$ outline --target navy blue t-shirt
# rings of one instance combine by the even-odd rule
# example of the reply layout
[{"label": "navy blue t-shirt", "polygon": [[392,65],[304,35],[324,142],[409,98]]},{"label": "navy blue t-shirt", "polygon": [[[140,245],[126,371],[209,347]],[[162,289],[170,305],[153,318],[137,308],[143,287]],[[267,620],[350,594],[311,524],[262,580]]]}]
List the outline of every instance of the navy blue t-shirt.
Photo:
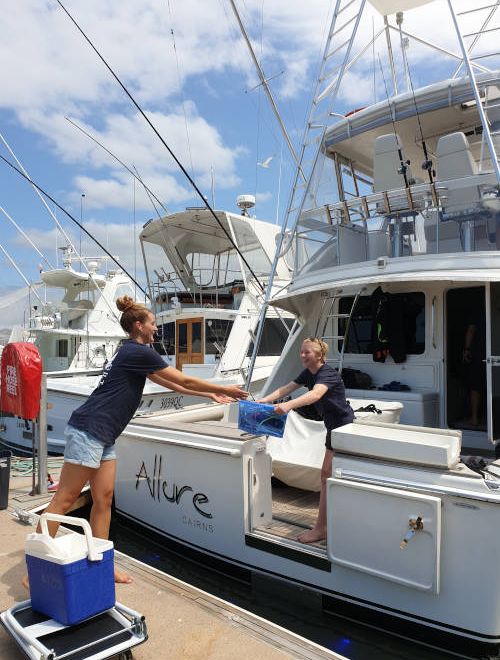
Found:
[{"label": "navy blue t-shirt", "polygon": [[126,340],[105,366],[99,384],[82,406],[75,410],[70,417],[68,424],[73,427],[88,433],[108,446],[112,445],[134,415],[140,403],[145,382],[147,376],[168,366],[157,352],[148,345],[138,343],[133,340]]},{"label": "navy blue t-shirt", "polygon": [[319,416],[324,422],[327,429],[330,430],[351,422],[354,420],[354,412],[346,399],[344,384],[337,371],[327,364],[323,364],[316,374],[312,374],[308,369],[304,369],[294,381],[296,384],[303,385],[311,391],[317,383],[325,385],[329,388],[322,397],[313,405]]}]

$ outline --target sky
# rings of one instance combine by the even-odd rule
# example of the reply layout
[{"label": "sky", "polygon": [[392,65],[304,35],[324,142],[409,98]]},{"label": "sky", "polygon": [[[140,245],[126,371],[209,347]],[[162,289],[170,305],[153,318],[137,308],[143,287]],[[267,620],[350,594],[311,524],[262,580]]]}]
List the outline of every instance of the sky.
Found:
[{"label": "sky", "polygon": [[[142,186],[104,150],[73,125],[81,126],[141,177],[170,213],[202,203],[167,151],[56,0],[20,0],[2,14],[0,48],[2,67],[0,90],[0,154],[14,163],[17,158],[36,183],[49,193],[143,281],[143,271],[137,237],[144,222],[158,215]],[[259,219],[282,224],[294,166],[257,76],[228,0],[64,0],[63,4],[117,74],[207,198],[217,208],[236,210],[236,196],[249,193],[257,197],[254,212]],[[333,5],[327,0],[235,0],[297,151],[299,148]],[[6,250],[29,283],[39,280],[39,266],[60,265],[60,249],[66,239],[30,185],[4,163],[0,161],[0,292],[23,286],[23,279],[2,251]],[[380,78],[373,81],[374,52],[370,48],[348,75],[334,108],[342,114],[385,95]],[[439,0],[405,13],[405,27],[423,37],[457,51],[445,0]],[[441,66],[422,43],[412,42],[409,49],[415,86],[444,77],[454,68],[450,58]],[[50,201],[45,202],[79,250],[88,256],[101,254]],[[381,24],[382,18],[369,4],[357,43],[363,44]],[[21,227],[44,255],[45,262],[8,219],[6,214]],[[2,308],[3,325],[12,323],[11,315],[20,313],[19,305]],[[379,40],[375,49],[389,78],[384,42]],[[457,0],[456,9],[488,4],[479,0]]]}]

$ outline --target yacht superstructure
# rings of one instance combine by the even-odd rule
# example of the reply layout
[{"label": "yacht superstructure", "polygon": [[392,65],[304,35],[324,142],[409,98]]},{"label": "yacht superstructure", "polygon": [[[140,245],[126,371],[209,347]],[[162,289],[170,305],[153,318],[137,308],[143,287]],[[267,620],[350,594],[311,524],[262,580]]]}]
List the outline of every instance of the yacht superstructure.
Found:
[{"label": "yacht superstructure", "polygon": [[[322,336],[330,345],[329,360],[341,370],[361,370],[377,389],[348,389],[348,396],[374,399],[382,408],[386,398],[402,401],[401,425],[367,418],[332,431],[335,454],[331,475],[327,480],[327,533],[324,542],[301,544],[296,538],[315,521],[317,497],[310,491],[272,483],[273,444],[264,436],[253,436],[238,431],[236,406],[218,406],[134,421],[120,438],[116,498],[117,510],[135,523],[192,552],[313,591],[323,609],[467,656],[497,654],[500,646],[500,589],[495,552],[500,524],[500,461],[494,461],[480,473],[461,463],[461,452],[493,453],[499,432],[500,296],[500,180],[499,155],[500,107],[499,4],[473,6],[448,0],[337,0],[302,146],[299,164],[308,181],[305,189],[298,171],[289,206],[291,238],[282,248],[293,269],[290,285],[272,296],[272,306],[295,315],[298,320],[266,385],[267,392],[293,379],[300,370],[299,346],[306,335]],[[357,70],[384,39],[389,54],[380,68],[385,80],[385,98],[348,111],[343,109],[341,87],[361,80]],[[406,40],[429,48],[429,58],[413,86]],[[423,24],[440,19],[443,43],[434,44],[411,25],[413,15]],[[314,437],[306,422],[287,424],[284,439],[306,444]],[[302,470],[318,469],[304,460]]]}]

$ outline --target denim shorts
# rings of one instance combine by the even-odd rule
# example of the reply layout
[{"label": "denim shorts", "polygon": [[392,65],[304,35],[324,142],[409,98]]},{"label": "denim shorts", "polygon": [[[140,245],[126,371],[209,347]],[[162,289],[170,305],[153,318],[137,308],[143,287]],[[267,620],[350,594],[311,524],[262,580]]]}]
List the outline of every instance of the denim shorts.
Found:
[{"label": "denim shorts", "polygon": [[72,427],[68,425],[65,430],[66,446],[65,445],[64,458],[65,462],[76,464],[95,469],[99,468],[101,461],[110,460],[116,460],[115,445],[108,446],[103,443],[86,432]]}]

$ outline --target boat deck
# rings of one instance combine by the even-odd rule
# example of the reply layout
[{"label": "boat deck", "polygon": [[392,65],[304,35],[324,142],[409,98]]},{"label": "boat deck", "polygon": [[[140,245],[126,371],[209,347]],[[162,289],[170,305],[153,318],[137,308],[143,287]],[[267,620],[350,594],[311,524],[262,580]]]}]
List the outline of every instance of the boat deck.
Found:
[{"label": "boat deck", "polygon": [[[312,528],[316,520],[319,504],[319,492],[312,492],[294,488],[278,482],[273,484],[272,494],[273,500],[272,510],[273,518],[272,522],[264,527],[256,529],[279,537],[294,540],[306,530]],[[324,549],[326,548],[326,540],[309,545]]]},{"label": "boat deck", "polygon": [[[237,423],[224,421],[217,419],[191,419],[187,421],[174,417],[174,414],[157,413],[147,417],[141,417],[133,419],[130,426],[136,425],[167,430],[186,432],[190,434],[196,433],[203,435],[228,438],[232,440],[244,441],[256,437],[260,437],[238,429]],[[214,407],[213,411],[215,415],[221,416],[218,410]]]}]

